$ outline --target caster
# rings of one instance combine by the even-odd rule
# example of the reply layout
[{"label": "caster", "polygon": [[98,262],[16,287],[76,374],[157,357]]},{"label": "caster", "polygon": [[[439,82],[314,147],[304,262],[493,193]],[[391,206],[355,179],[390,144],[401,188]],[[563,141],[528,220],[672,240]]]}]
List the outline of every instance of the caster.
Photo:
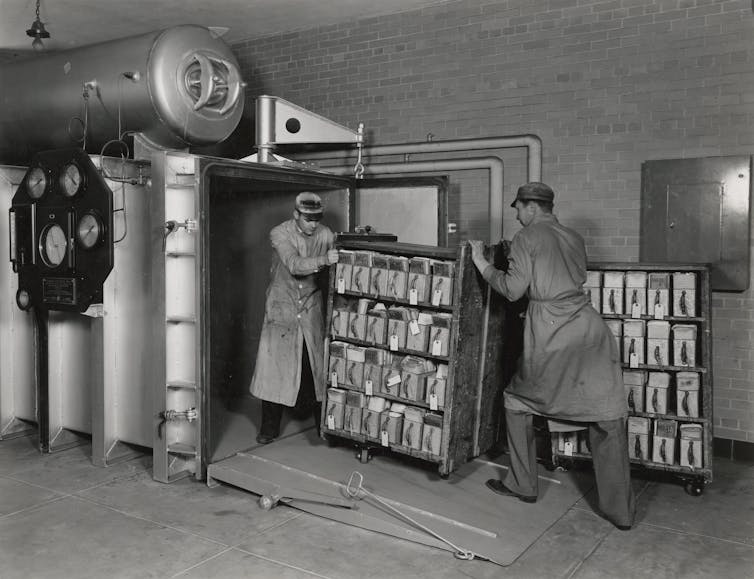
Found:
[{"label": "caster", "polygon": [[364,448],[360,450],[360,451],[357,455],[357,456],[362,464],[364,464],[371,460],[371,456],[368,449]]},{"label": "caster", "polygon": [[569,459],[564,459],[560,458],[553,461],[553,467],[556,472],[568,472],[573,466],[573,461]]},{"label": "caster", "polygon": [[691,496],[697,497],[703,495],[704,487],[703,483],[697,482],[692,482],[690,481],[685,483],[685,492]]}]

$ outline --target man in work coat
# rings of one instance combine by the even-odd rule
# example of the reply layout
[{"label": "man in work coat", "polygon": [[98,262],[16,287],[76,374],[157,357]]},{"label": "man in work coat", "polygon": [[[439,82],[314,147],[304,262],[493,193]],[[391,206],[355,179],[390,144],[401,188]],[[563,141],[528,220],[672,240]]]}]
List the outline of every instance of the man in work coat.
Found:
[{"label": "man in work coat", "polygon": [[297,195],[293,218],[271,229],[270,236],[273,252],[270,274],[271,280],[267,288],[264,319],[253,377],[250,388],[251,394],[262,400],[262,423],[256,442],[267,444],[279,436],[280,423],[284,406],[313,410],[317,422],[319,418],[318,409],[326,388],[324,374],[324,322],[323,301],[316,274],[337,261],[338,253],[333,247],[335,235],[328,227],[320,223],[323,216],[322,200],[315,194],[306,192]]},{"label": "man in work coat", "polygon": [[606,518],[622,530],[630,529],[634,521],[635,501],[631,486],[626,432],[627,410],[619,354],[611,332],[584,294],[582,286],[586,279],[586,253],[583,239],[578,233],[561,225],[552,212],[554,193],[548,185],[534,182],[521,186],[512,205],[517,211],[517,219],[524,226],[511,241],[507,272],[499,271],[484,258],[482,241],[471,241],[472,260],[490,286],[509,300],[514,301],[526,294],[529,300],[524,329],[523,352],[516,372],[504,394],[506,424],[511,465],[504,480],[490,479],[486,485],[498,494],[513,496],[525,502],[535,502],[539,493],[533,415],[579,423],[588,429],[600,507]]}]

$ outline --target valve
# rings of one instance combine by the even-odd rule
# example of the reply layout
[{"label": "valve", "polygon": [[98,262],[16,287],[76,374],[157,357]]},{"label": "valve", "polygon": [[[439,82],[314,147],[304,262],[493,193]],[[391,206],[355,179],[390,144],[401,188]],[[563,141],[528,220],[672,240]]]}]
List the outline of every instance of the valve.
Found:
[{"label": "valve", "polygon": [[189,233],[197,232],[198,224],[196,220],[191,219],[187,219],[181,222],[174,220],[167,220],[164,227],[162,248],[164,253],[166,246],[166,241],[168,236],[179,229],[183,228]]},{"label": "valve", "polygon": [[167,409],[159,413],[159,416],[161,420],[158,426],[158,435],[160,439],[162,439],[165,425],[168,422],[172,422],[180,420],[185,420],[190,423],[194,421],[199,417],[195,407],[182,411],[171,409]]}]

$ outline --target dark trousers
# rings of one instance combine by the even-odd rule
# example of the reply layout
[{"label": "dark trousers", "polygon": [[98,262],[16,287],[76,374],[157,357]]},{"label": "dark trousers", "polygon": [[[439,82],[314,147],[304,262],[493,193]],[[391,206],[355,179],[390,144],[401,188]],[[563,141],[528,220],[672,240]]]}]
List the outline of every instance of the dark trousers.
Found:
[{"label": "dark trousers", "polygon": [[[617,525],[631,526],[634,520],[635,510],[635,499],[630,480],[630,467],[627,442],[627,418],[587,423],[588,429],[600,509],[607,519]],[[511,465],[504,482],[505,486],[520,494],[528,496],[538,496],[538,480],[536,454],[536,445],[532,413],[505,409],[506,425]]]},{"label": "dark trousers", "polygon": [[[305,418],[313,413],[318,431],[320,424],[320,404],[316,399],[313,375],[306,345],[304,340],[301,364],[302,369],[300,385],[296,403],[293,409],[294,416],[298,418]],[[261,435],[277,438],[280,433],[280,425],[285,405],[273,402],[262,401],[262,417],[260,431]]]}]

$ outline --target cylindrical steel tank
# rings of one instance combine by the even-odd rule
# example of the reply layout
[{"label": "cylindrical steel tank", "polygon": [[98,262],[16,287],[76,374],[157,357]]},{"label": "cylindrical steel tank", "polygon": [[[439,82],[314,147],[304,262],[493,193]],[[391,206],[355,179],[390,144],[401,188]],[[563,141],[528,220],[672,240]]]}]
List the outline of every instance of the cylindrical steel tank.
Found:
[{"label": "cylindrical steel tank", "polygon": [[39,150],[84,144],[88,153],[99,153],[102,146],[109,141],[119,139],[125,131],[140,132],[157,146],[181,147],[219,143],[230,135],[241,119],[244,103],[244,92],[238,63],[227,44],[206,28],[193,25],[183,25],[147,34],[41,56],[0,66],[0,164],[24,164]]}]

